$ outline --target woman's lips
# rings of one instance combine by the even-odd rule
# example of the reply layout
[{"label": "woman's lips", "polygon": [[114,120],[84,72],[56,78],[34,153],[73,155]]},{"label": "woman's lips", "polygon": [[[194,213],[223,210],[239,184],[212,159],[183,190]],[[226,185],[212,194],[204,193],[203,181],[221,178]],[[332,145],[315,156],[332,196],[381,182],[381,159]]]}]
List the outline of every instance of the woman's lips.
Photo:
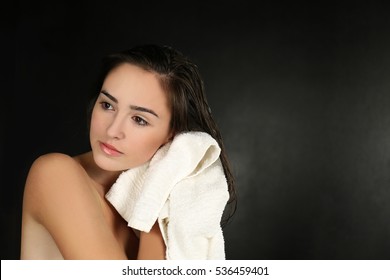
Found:
[{"label": "woman's lips", "polygon": [[100,142],[100,146],[103,152],[108,155],[111,156],[120,156],[122,153],[119,151],[113,146],[109,145],[110,144]]}]

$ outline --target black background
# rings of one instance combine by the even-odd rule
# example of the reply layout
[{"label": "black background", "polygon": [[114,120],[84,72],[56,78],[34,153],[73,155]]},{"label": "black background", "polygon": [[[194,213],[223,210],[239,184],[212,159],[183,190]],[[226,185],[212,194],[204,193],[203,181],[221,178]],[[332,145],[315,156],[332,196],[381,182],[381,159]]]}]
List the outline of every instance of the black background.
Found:
[{"label": "black background", "polygon": [[237,180],[239,200],[237,213],[225,230],[227,259],[390,259],[390,61],[389,10],[373,1],[302,2],[228,1],[183,1],[54,1],[46,3],[39,1],[20,1],[14,6],[15,16],[3,26],[3,61],[12,63],[2,76],[3,94],[1,151],[1,259],[19,259],[21,210],[24,182],[31,163],[39,155],[48,152],[65,152],[73,155],[88,150],[85,112],[87,97],[97,72],[100,58],[108,53],[144,43],[168,44],[182,51],[197,63],[203,76],[210,105],[222,132]]}]

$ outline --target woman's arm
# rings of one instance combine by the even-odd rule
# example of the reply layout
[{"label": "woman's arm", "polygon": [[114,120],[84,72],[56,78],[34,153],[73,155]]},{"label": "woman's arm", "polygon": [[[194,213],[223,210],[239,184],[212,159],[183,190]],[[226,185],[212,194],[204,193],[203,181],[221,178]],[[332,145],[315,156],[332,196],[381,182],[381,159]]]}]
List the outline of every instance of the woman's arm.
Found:
[{"label": "woman's arm", "polygon": [[[26,182],[23,206],[23,219],[30,219],[30,222],[42,225],[50,234],[53,238],[62,255],[66,259],[127,259],[126,255],[119,245],[105,218],[100,200],[83,168],[69,156],[58,154],[50,154],[39,158],[33,163]],[[24,244],[22,239],[22,245],[21,258],[25,256],[24,248],[28,248],[29,244]],[[29,232],[22,232],[22,236],[27,236]],[[29,242],[34,242],[30,238]]]},{"label": "woman's arm", "polygon": [[157,221],[155,223],[149,233],[144,232],[140,232],[140,238],[138,254],[137,259],[141,260],[142,259],[160,260],[164,260],[165,258],[166,247]]}]

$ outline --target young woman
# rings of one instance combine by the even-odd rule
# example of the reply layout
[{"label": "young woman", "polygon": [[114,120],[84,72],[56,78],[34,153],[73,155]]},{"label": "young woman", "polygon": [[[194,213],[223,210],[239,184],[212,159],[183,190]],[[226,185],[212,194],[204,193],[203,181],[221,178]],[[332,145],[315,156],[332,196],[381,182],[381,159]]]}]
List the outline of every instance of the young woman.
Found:
[{"label": "young woman", "polygon": [[221,223],[225,224],[234,212],[236,199],[233,178],[219,131],[211,115],[204,92],[202,80],[196,66],[179,52],[167,46],[143,45],[107,57],[104,61],[98,85],[97,96],[94,97],[90,123],[90,141],[91,151],[74,157],[58,153],[52,153],[41,156],[35,160],[29,172],[25,187],[23,205],[21,251],[21,259],[165,259],[165,244],[157,221],[149,232],[140,232],[138,237],[128,226],[126,222],[106,199],[105,195],[117,179],[121,172],[141,165],[149,161],[158,149],[173,139],[177,133],[188,131],[200,131],[208,133],[217,141],[221,149],[220,158],[227,181],[230,198]]}]

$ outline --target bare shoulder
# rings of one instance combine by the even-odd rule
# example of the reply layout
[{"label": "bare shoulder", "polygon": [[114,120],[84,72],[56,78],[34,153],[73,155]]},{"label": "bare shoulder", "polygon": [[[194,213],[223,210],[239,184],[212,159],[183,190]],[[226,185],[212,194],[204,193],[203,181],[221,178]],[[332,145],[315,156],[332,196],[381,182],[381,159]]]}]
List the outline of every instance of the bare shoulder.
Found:
[{"label": "bare shoulder", "polygon": [[25,186],[24,195],[24,205],[31,214],[39,214],[41,208],[47,206],[48,206],[47,201],[57,201],[70,196],[78,195],[82,192],[88,191],[90,183],[89,177],[83,168],[75,159],[68,155],[60,153],[50,153],[38,157],[33,163],[29,171]]},{"label": "bare shoulder", "polygon": [[84,169],[75,159],[68,155],[61,153],[50,153],[41,156],[36,159],[33,163],[28,174],[27,183],[30,183],[31,180],[39,180],[41,183],[50,182],[46,180],[54,179],[58,180],[62,179],[66,179],[68,180],[73,178],[86,179],[87,175]]},{"label": "bare shoulder", "polygon": [[70,156],[66,154],[60,153],[50,153],[41,156],[36,159],[33,163],[31,167],[29,172],[29,176],[32,175],[41,175],[45,174],[47,175],[51,175],[51,173],[46,173],[49,171],[53,171],[55,175],[59,175],[63,174],[69,175],[68,172],[71,171],[76,171],[81,172],[81,167],[75,159]]},{"label": "bare shoulder", "polygon": [[[32,256],[38,258],[45,258],[44,256],[58,255],[58,250],[65,259],[117,259],[126,257],[115,238],[105,219],[102,200],[97,192],[93,181],[80,163],[70,156],[59,153],[52,153],[41,156],[34,161],[31,167],[26,181],[23,202],[22,227],[22,256],[28,258]],[[48,252],[41,253],[42,248],[47,248],[50,244],[54,244]],[[33,252],[40,249],[40,253]]]}]

